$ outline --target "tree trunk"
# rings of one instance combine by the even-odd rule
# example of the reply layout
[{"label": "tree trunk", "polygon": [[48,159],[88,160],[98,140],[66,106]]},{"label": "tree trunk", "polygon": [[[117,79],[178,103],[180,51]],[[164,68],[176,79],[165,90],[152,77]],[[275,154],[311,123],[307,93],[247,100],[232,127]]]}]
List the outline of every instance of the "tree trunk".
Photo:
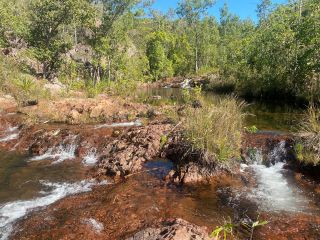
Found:
[{"label": "tree trunk", "polygon": [[198,48],[196,45],[195,56],[195,70],[197,74],[198,72],[198,67],[199,69],[198,62]]},{"label": "tree trunk", "polygon": [[74,42],[76,46],[78,42],[77,35],[77,29],[75,25],[74,30]]},{"label": "tree trunk", "polygon": [[100,70],[100,65],[98,65],[96,69],[95,78],[95,85],[94,83],[95,86],[99,83],[101,79]]},{"label": "tree trunk", "polygon": [[199,58],[198,53],[199,55],[199,48],[198,50],[199,44],[199,38],[198,33],[197,26],[194,27],[196,27],[195,34],[195,69],[196,73],[198,73],[199,67]]},{"label": "tree trunk", "polygon": [[110,82],[111,78],[111,60],[109,55],[108,57],[108,79]]}]

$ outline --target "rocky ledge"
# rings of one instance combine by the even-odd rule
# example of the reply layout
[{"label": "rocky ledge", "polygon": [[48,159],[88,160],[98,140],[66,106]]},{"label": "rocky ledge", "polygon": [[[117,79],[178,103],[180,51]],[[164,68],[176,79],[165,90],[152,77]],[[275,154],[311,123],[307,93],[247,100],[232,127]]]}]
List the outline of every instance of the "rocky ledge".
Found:
[{"label": "rocky ledge", "polygon": [[158,226],[142,230],[135,234],[131,237],[126,239],[127,240],[179,240],[185,239],[200,240],[208,240],[210,239],[206,229],[192,224],[182,219],[171,219],[164,221]]}]

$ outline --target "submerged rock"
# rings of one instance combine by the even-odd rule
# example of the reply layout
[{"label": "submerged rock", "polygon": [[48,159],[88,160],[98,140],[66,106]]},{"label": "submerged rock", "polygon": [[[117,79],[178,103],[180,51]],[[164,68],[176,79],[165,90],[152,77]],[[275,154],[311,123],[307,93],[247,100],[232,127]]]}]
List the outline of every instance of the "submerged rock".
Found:
[{"label": "submerged rock", "polygon": [[126,239],[129,240],[173,240],[208,240],[210,239],[206,229],[192,224],[182,219],[172,219],[162,223],[161,226],[154,228],[147,228],[137,233],[131,237]]}]

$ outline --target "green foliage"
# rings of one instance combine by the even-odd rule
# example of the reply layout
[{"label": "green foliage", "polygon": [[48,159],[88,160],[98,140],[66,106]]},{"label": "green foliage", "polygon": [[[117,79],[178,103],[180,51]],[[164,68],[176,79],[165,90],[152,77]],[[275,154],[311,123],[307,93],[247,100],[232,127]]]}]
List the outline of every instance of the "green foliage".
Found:
[{"label": "green foliage", "polygon": [[263,220],[265,221],[256,220],[258,221],[254,221],[254,222],[249,224],[247,223],[242,223],[242,227],[243,226],[246,228],[250,231],[251,231],[250,238],[250,240],[253,240],[253,237],[254,231],[256,228],[264,226],[268,224],[270,222]]},{"label": "green foliage", "polygon": [[93,17],[88,14],[93,12],[91,11],[86,11],[90,9],[89,1],[85,0],[35,0],[31,2],[30,11],[31,11],[28,41],[34,52],[34,57],[43,64],[43,76],[48,79],[52,79],[60,67],[62,62],[61,56],[72,48],[72,40],[66,32],[64,26],[65,26],[71,23],[75,25],[89,21],[88,18]]},{"label": "green foliage", "polygon": [[197,86],[197,87],[190,89],[182,89],[182,99],[184,104],[190,104],[188,105],[195,103],[197,100],[200,103],[202,96],[202,90],[201,86]]},{"label": "green foliage", "polygon": [[304,148],[303,144],[299,143],[297,143],[294,145],[294,149],[298,160],[303,161],[304,159],[303,152]]},{"label": "green foliage", "polygon": [[225,162],[235,157],[238,157],[240,153],[241,143],[241,134],[243,127],[243,123],[244,115],[242,111],[244,103],[232,98],[227,98],[229,99],[222,100],[215,105],[203,103],[202,108],[195,108],[188,107],[185,115],[184,126],[187,138],[196,149],[202,150],[207,153],[209,157],[216,161]]},{"label": "green foliage", "polygon": [[[231,221],[230,219],[229,221],[224,223],[224,225],[218,227],[211,233],[210,237],[212,237],[216,239],[217,240],[221,239],[226,240],[230,237],[232,240],[233,238],[233,229],[235,226]],[[221,238],[221,236],[222,234],[223,238]]]},{"label": "green foliage", "polygon": [[189,36],[191,45],[193,49],[193,53],[194,69],[197,74],[200,66],[200,60],[200,54],[201,40],[203,36],[201,36],[201,19],[207,14],[207,10],[215,4],[215,0],[181,0],[178,4],[177,13],[188,25],[187,33]]},{"label": "green foliage", "polygon": [[[250,20],[242,20],[236,15],[231,13],[226,3],[221,9],[219,21],[208,14],[208,9],[216,2],[212,0],[180,0],[174,12],[163,13],[151,10],[152,18],[146,17],[145,1],[133,0],[103,0],[98,2],[89,0],[16,0],[10,1],[0,0],[0,45],[7,48],[11,44],[15,51],[19,50],[17,46],[26,40],[36,62],[32,64],[44,69],[36,74],[43,73],[43,78],[52,79],[57,76],[63,81],[78,88],[89,87],[90,95],[95,95],[96,89],[84,82],[92,81],[93,86],[107,81],[118,92],[118,82],[124,83],[127,90],[129,80],[134,85],[138,81],[158,80],[173,76],[188,76],[204,74],[215,74],[219,80],[212,83],[212,88],[234,90],[240,95],[256,97],[280,97],[301,98],[308,101],[320,102],[320,13],[319,0],[290,1],[286,4],[274,6],[269,0],[261,0],[257,8],[260,23],[256,24]],[[82,47],[85,51],[79,60],[70,53],[78,52]]]},{"label": "green foliage", "polygon": [[[264,226],[270,222],[266,221],[262,221],[260,220],[245,222],[242,221],[238,223],[233,223],[230,218],[227,222],[226,220],[222,226],[220,226],[216,227],[213,231],[210,236],[217,240],[224,239],[222,240],[233,239],[248,239],[252,240],[253,239],[253,235],[256,228]],[[244,232],[246,233],[244,237],[242,238],[238,236],[237,231],[241,228],[243,228]]]},{"label": "green foliage", "polygon": [[239,79],[237,86],[239,91],[246,95],[259,96],[275,96],[299,97],[308,100],[314,100],[319,101],[319,61],[317,60],[319,55],[319,39],[320,9],[318,4],[313,0],[305,0],[301,6],[302,1],[293,1],[286,5],[281,5],[271,12],[268,9],[268,14],[263,14],[263,21],[255,31],[253,35],[243,38],[238,62],[231,65],[235,67],[235,77]]},{"label": "green foliage", "polygon": [[162,149],[168,142],[168,137],[166,135],[162,135],[160,141],[160,145]]},{"label": "green foliage", "polygon": [[27,7],[29,0],[14,0],[10,1],[4,0],[0,0],[0,46],[8,46],[8,42],[9,38],[19,37],[18,38],[23,37],[26,33],[26,24],[25,24],[28,20],[27,14],[29,13]]},{"label": "green foliage", "polygon": [[30,100],[36,100],[40,98],[49,98],[50,94],[42,87],[43,83],[41,81],[37,81],[34,77],[23,72],[20,67],[21,67],[15,60],[9,57],[3,56],[0,52],[0,91],[5,93],[10,94],[20,103]]},{"label": "green foliage", "polygon": [[257,133],[258,132],[258,128],[254,125],[253,126],[247,127],[244,128],[246,132],[253,134]]},{"label": "green foliage", "polygon": [[155,81],[156,81],[160,78],[162,78],[169,77],[173,75],[172,61],[168,58],[169,56],[169,52],[170,52],[172,48],[172,44],[173,40],[170,35],[165,32],[159,32],[159,31],[154,33],[150,36],[150,40],[147,43],[147,52],[146,52],[149,62],[150,71]]}]

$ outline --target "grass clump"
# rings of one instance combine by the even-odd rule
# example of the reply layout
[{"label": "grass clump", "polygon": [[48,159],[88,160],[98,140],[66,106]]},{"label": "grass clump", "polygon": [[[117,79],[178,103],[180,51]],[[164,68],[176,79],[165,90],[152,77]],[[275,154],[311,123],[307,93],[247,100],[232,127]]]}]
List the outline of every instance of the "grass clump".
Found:
[{"label": "grass clump", "polygon": [[305,116],[300,125],[299,133],[298,142],[295,147],[296,155],[299,160],[307,164],[320,165],[320,109],[312,105],[311,105],[308,110]]},{"label": "grass clump", "polygon": [[244,115],[242,111],[245,105],[244,102],[239,102],[236,98],[229,97],[229,98],[221,100],[216,104],[202,103],[202,108],[196,108],[188,107],[185,116],[184,126],[187,138],[194,148],[201,150],[207,155],[208,159],[213,159],[221,162],[225,162],[233,158],[239,157],[241,145],[241,134],[243,127]]}]

